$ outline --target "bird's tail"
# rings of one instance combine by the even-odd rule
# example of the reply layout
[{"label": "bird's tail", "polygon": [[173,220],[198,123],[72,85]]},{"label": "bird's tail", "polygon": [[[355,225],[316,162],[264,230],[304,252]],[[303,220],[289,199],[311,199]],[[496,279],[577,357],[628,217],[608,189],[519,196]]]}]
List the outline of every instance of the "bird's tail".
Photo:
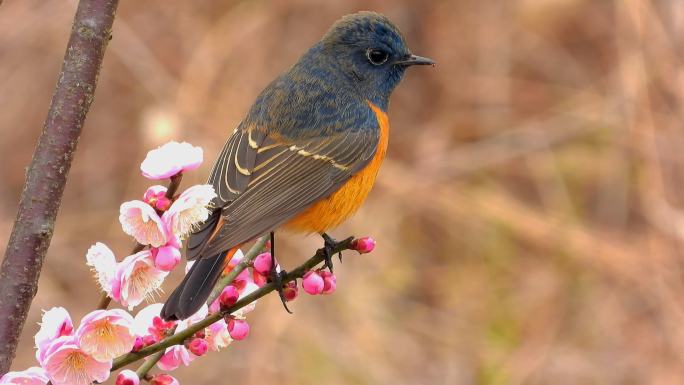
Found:
[{"label": "bird's tail", "polygon": [[227,252],[223,252],[215,255],[209,258],[199,258],[190,269],[180,284],[169,297],[163,307],[161,313],[161,317],[165,320],[180,320],[185,319],[196,313],[207,300],[210,294],[220,277],[222,272],[235,253],[239,249],[236,247]]}]

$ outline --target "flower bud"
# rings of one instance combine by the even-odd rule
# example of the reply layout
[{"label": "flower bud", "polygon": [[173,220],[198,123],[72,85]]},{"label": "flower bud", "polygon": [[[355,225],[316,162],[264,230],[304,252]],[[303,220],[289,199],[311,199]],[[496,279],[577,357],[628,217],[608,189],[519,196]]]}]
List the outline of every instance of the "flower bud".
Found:
[{"label": "flower bud", "polygon": [[150,381],[150,385],[179,385],[179,381],[170,375],[163,373],[162,374],[158,374],[153,377]]},{"label": "flower bud", "polygon": [[287,283],[283,289],[283,294],[285,298],[286,301],[293,301],[298,295],[298,289],[296,281],[291,281]]},{"label": "flower bud", "polygon": [[132,352],[136,352],[145,347],[143,337],[137,336],[135,340],[134,347],[133,345]]},{"label": "flower bud", "polygon": [[376,243],[374,239],[370,237],[363,237],[357,239],[353,241],[352,245],[352,249],[356,250],[361,254],[369,253],[373,251],[375,247]]},{"label": "flower bud", "polygon": [[324,283],[324,288],[323,286],[322,294],[332,294],[336,289],[336,278],[334,274],[332,272],[321,270],[319,273],[323,279]]},{"label": "flower bud", "polygon": [[228,322],[228,331],[231,337],[235,340],[242,340],[246,338],[249,334],[250,328],[248,323],[244,320],[231,318]]},{"label": "flower bud", "polygon": [[302,286],[305,292],[309,294],[314,295],[321,294],[324,288],[324,281],[322,277],[317,272],[312,270],[312,271],[307,272],[304,276],[302,280]]},{"label": "flower bud", "polygon": [[219,297],[219,302],[222,309],[226,309],[230,307],[236,303],[240,295],[236,287],[232,285],[229,285],[224,288]]},{"label": "flower bud", "polygon": [[254,270],[260,274],[267,277],[270,273],[273,265],[272,257],[270,252],[260,253],[254,260],[253,263]]},{"label": "flower bud", "polygon": [[143,343],[144,347],[146,347],[154,344],[158,342],[158,340],[156,336],[152,335],[147,335],[143,337]]},{"label": "flower bud", "polygon": [[201,356],[205,354],[208,350],[208,344],[206,340],[202,338],[192,338],[189,342],[185,344],[187,349],[196,356]]},{"label": "flower bud", "polygon": [[181,254],[179,249],[175,247],[170,245],[166,245],[157,249],[156,253],[153,252],[154,258],[155,267],[163,271],[171,271],[180,263],[181,259]]},{"label": "flower bud", "polygon": [[115,385],[139,385],[140,381],[138,375],[132,370],[128,369],[121,371],[118,375],[116,379]]}]

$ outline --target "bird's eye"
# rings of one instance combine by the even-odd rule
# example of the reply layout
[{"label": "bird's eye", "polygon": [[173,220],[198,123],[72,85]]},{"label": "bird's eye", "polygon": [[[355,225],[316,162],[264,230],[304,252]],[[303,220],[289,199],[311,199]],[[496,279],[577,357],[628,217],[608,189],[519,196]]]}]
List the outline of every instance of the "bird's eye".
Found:
[{"label": "bird's eye", "polygon": [[387,61],[389,57],[388,53],[382,50],[376,49],[369,49],[366,53],[366,55],[371,64],[378,66],[383,64]]}]

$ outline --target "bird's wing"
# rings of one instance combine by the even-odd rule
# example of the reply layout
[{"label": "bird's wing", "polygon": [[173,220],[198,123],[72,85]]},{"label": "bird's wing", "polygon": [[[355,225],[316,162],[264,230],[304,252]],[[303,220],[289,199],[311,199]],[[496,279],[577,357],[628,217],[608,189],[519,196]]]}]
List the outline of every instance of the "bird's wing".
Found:
[{"label": "bird's wing", "polygon": [[337,133],[299,139],[286,138],[277,134],[249,133],[254,130],[247,129],[238,139],[230,138],[228,145],[231,149],[223,153],[212,175],[214,186],[222,199],[231,198],[222,210],[222,222],[200,254],[210,256],[249,240],[282,224],[310,205],[334,192],[354,174],[368,163],[375,153],[379,140],[379,131],[371,129],[349,130]]}]

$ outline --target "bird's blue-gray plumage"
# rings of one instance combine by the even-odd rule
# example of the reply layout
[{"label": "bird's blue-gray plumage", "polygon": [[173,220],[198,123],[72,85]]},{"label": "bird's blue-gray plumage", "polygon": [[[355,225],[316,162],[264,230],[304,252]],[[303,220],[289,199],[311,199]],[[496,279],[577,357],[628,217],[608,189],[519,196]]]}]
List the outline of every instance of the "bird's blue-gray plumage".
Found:
[{"label": "bird's blue-gray plumage", "polygon": [[362,12],[341,18],[323,38],[303,55],[295,65],[268,85],[257,98],[247,115],[228,140],[214,166],[209,180],[219,195],[212,203],[214,210],[211,216],[187,241],[187,258],[197,260],[179,287],[174,291],[162,310],[164,319],[183,319],[193,314],[205,301],[224,267],[223,252],[274,229],[314,203],[332,194],[370,161],[378,146],[380,132],[377,118],[368,102],[387,110],[390,95],[403,76],[406,65],[394,64],[411,55],[400,32],[386,17],[372,12]]}]

